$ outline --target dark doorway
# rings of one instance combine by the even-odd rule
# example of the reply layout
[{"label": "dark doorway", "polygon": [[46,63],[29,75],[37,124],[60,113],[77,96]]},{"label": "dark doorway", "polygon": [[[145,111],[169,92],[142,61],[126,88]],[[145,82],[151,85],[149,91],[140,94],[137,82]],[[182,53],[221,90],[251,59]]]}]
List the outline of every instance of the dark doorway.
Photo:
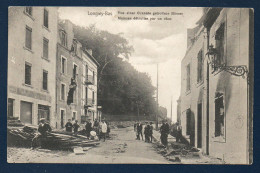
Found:
[{"label": "dark doorway", "polygon": [[20,110],[20,118],[21,122],[26,123],[32,124],[32,103],[28,102],[21,101]]},{"label": "dark doorway", "polygon": [[38,122],[41,118],[45,118],[49,123],[50,119],[50,111],[49,106],[42,105],[38,105]]},{"label": "dark doorway", "polygon": [[198,104],[197,121],[197,148],[201,148],[202,146],[202,103],[200,103]]},{"label": "dark doorway", "polygon": [[13,117],[14,115],[13,116],[14,104],[14,99],[8,98],[8,117]]},{"label": "dark doorway", "polygon": [[65,111],[63,110],[61,110],[60,114],[61,112],[61,119],[59,120],[61,120],[60,124],[61,128],[64,128],[64,121]]},{"label": "dark doorway", "polygon": [[191,135],[191,110],[189,109],[187,109],[186,114],[186,135]]}]

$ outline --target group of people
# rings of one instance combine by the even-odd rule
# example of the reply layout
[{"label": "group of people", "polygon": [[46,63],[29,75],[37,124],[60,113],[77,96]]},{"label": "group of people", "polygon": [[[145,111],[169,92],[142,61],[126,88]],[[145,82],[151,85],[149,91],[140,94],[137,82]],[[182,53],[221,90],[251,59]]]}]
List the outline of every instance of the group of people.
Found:
[{"label": "group of people", "polygon": [[[93,127],[89,118],[85,124],[85,128],[84,130],[86,134],[86,135],[89,139],[91,136],[91,132],[92,130],[97,137],[98,135],[98,137],[100,141],[103,137],[104,142],[106,140],[106,136],[109,136],[110,130],[110,129],[108,126],[108,121],[107,123],[104,119],[100,122],[96,119],[93,124]],[[32,149],[33,149],[37,146],[41,146],[42,144],[45,140],[49,131],[50,133],[52,130],[51,126],[50,126],[44,118],[41,118],[38,127],[38,132],[32,140],[31,145]],[[78,124],[78,120],[74,120],[68,119],[68,122],[65,124],[65,128],[66,132],[72,133],[72,130],[76,136],[81,125]]]},{"label": "group of people", "polygon": [[[145,142],[152,142],[153,134],[153,124],[154,123],[150,122],[151,123],[145,122],[144,132],[145,138]],[[139,140],[140,140],[140,135],[143,141],[143,124],[140,122],[136,122],[134,125],[134,130],[136,133],[136,139]]]},{"label": "group of people", "polygon": [[[100,123],[96,118],[95,121],[93,123],[93,127],[90,119],[88,119],[85,124],[85,128],[84,130],[87,137],[90,138],[91,136],[91,131],[94,131],[95,133],[99,138],[100,141],[102,137],[103,138],[105,142],[106,136],[109,136],[110,128],[108,126],[108,122],[104,120],[103,119]],[[75,123],[71,123],[71,120],[69,119],[65,126],[67,132],[72,132],[72,128],[74,129],[74,133],[77,134],[78,130],[80,127],[77,120],[75,120]]]},{"label": "group of people", "polygon": [[[139,122],[136,122],[134,125],[134,130],[136,133],[136,139],[138,140],[142,139],[143,141],[143,132],[145,137],[145,142],[152,142],[153,136],[153,124],[154,123],[150,122],[151,123],[145,122],[144,132],[143,129],[143,123]],[[168,120],[164,120],[163,119],[162,124],[159,129],[161,135],[160,138],[162,144],[166,147],[168,147],[168,136],[170,133],[170,126],[167,121]],[[182,135],[181,132],[181,127],[177,122],[176,124],[176,133],[177,131],[176,138],[176,142],[180,142],[181,141],[180,139]]]},{"label": "group of people", "polygon": [[66,132],[72,132],[72,129],[74,133],[77,134],[78,130],[80,127],[79,123],[78,125],[78,120],[74,120],[74,118],[71,122],[71,119],[68,119],[68,121],[65,126]]}]

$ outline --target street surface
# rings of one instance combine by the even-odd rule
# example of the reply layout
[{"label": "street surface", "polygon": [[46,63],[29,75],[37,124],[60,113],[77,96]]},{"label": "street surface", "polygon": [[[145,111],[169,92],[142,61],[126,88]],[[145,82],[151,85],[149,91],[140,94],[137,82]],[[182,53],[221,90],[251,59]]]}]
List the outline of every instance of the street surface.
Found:
[{"label": "street surface", "polygon": [[121,163],[144,164],[165,164],[172,163],[167,160],[161,155],[156,152],[155,149],[151,143],[146,143],[141,140],[136,140],[135,132],[133,131],[133,127],[126,128],[112,129],[110,134],[111,138],[105,141],[101,140],[101,143],[97,147],[91,148],[82,155],[76,155],[75,153],[67,151],[53,151],[41,149],[32,150],[27,148],[13,148],[8,147],[7,161],[10,163]]}]

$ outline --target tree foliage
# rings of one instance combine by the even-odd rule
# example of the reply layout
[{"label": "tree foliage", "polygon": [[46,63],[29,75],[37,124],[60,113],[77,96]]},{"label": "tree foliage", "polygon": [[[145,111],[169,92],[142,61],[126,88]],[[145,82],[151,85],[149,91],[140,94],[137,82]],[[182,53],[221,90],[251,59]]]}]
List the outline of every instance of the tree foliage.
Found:
[{"label": "tree foliage", "polygon": [[127,61],[133,51],[133,47],[129,45],[128,40],[124,38],[121,34],[114,34],[104,31],[99,30],[93,25],[86,27],[74,26],[74,30],[75,36],[82,44],[84,48],[92,49],[92,53],[101,66],[98,69],[98,105],[101,105],[104,113],[113,114],[126,114],[131,113],[136,115],[138,111],[142,115],[150,115],[155,113],[156,103],[153,97],[156,88],[152,86],[151,79],[148,74],[139,72]]}]

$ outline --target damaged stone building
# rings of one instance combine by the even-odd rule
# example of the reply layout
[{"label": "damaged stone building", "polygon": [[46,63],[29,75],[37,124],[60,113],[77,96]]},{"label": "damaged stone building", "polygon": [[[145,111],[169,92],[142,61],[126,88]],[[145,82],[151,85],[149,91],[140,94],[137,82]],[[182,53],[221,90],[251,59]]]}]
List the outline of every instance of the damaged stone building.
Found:
[{"label": "damaged stone building", "polygon": [[58,36],[57,50],[56,79],[56,112],[57,116],[56,127],[59,128],[64,128],[64,126],[69,119],[73,119],[77,120],[81,123],[83,123],[88,119],[94,120],[97,116],[97,68],[99,64],[94,58],[91,50],[84,50],[81,43],[74,37],[73,24],[68,20],[60,21],[58,27]]},{"label": "damaged stone building", "polygon": [[194,146],[201,149],[202,153],[222,159],[225,163],[247,164],[252,163],[252,146],[253,140],[252,136],[253,106],[253,42],[254,38],[253,21],[253,13],[252,9],[234,8],[204,8],[204,14],[197,23],[197,27],[188,30],[188,46],[186,54],[182,61],[181,68],[181,106],[180,121],[183,129],[182,133],[185,138]]}]

